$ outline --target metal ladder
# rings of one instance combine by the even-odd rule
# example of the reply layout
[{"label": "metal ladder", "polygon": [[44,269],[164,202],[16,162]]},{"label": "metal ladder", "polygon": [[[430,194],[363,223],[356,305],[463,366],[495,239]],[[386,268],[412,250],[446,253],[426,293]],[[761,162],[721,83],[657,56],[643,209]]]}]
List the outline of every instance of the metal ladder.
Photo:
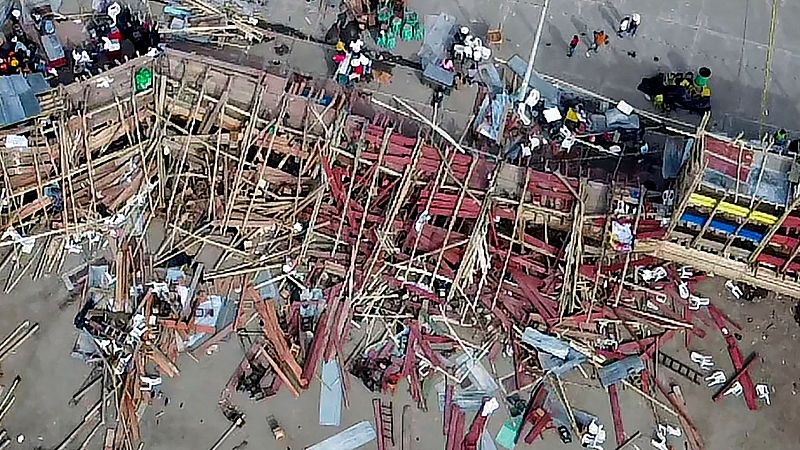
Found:
[{"label": "metal ladder", "polygon": [[692,382],[699,385],[704,378],[704,375],[700,372],[676,359],[662,352],[658,352],[658,357],[659,363],[674,372],[682,376]]},{"label": "metal ladder", "polygon": [[393,447],[395,444],[393,430],[393,421],[392,402],[387,403],[389,404],[382,403],[381,399],[377,398],[373,400],[373,405],[376,429],[377,431],[377,441],[379,450],[384,450],[388,447]]}]

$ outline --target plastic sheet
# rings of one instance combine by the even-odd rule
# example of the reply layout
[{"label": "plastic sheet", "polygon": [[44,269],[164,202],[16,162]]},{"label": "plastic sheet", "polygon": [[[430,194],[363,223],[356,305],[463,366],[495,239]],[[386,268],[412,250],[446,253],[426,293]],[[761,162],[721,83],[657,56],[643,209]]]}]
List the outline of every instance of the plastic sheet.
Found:
[{"label": "plastic sheet", "polygon": [[[476,122],[476,130],[481,134],[492,140],[497,141],[502,123],[503,113],[506,106],[514,104],[511,96],[504,94],[496,95],[493,101],[489,102],[489,96],[485,97],[480,109],[478,117],[483,119]],[[490,114],[491,115],[487,120],[486,116]]]},{"label": "plastic sheet", "polygon": [[442,13],[438,15],[430,15],[425,17],[425,36],[418,54],[421,65],[425,68],[429,65],[434,64],[438,64],[442,59],[453,38],[453,30],[457,23],[455,17]]}]

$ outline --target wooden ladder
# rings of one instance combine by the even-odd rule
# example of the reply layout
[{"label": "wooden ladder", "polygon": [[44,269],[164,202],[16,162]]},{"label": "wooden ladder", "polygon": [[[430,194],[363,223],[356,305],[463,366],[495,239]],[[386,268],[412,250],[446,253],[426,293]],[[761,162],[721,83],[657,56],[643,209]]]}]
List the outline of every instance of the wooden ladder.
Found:
[{"label": "wooden ladder", "polygon": [[376,429],[377,433],[378,450],[384,450],[388,447],[393,447],[395,444],[393,432],[393,415],[392,402],[387,403],[382,403],[381,399],[377,398],[373,400],[373,405]]},{"label": "wooden ladder", "polygon": [[702,373],[674,358],[662,352],[658,352],[658,357],[659,363],[674,372],[680,375],[696,384],[700,384],[704,377]]}]

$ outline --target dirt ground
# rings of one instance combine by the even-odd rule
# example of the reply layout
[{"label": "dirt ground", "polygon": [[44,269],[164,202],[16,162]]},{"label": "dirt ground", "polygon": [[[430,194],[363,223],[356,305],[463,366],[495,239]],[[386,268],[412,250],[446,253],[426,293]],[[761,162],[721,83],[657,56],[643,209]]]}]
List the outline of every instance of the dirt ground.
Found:
[{"label": "dirt ground", "polygon": [[[743,303],[732,298],[719,279],[711,278],[699,288],[700,294],[712,297],[712,302],[742,326],[740,346],[745,356],[757,351],[759,358],[751,373],[755,383],[767,383],[771,389],[771,406],[761,405],[757,412],[748,411],[742,398],[726,398],[717,403],[711,402],[712,389],[695,385],[661,367],[661,376],[682,386],[692,418],[710,450],[740,448],[794,449],[800,441],[800,429],[794,425],[800,418],[800,406],[795,397],[800,376],[797,359],[790,354],[796,346],[800,328],[794,318],[794,300],[775,298]],[[9,294],[2,295],[0,335],[6,336],[24,319],[41,324],[41,330],[3,363],[0,383],[7,386],[17,374],[23,377],[12,409],[2,424],[13,438],[23,434],[25,441],[13,447],[24,449],[54,449],[81,419],[99,397],[99,388],[94,388],[74,407],[68,401],[89,373],[89,367],[69,355],[76,335],[72,322],[78,307],[67,303],[68,294],[60,278],[52,275],[33,282],[26,278]],[[230,426],[217,405],[221,389],[244,354],[237,339],[223,343],[217,352],[196,361],[183,354],[179,361],[180,377],[165,380],[162,389],[165,398],[156,398],[141,419],[146,449],[173,450],[208,448]],[[318,426],[319,382],[315,383],[298,400],[283,390],[276,397],[256,403],[242,397],[234,397],[246,414],[246,424],[227,439],[221,449],[259,448],[269,450],[302,449],[362,420],[372,421],[371,399],[376,396],[352,378],[348,409],[343,410],[341,428]],[[597,415],[609,432],[605,448],[615,448],[608,397],[595,380],[586,380],[577,373],[567,378],[566,391],[573,406]],[[642,433],[634,448],[647,449],[654,429],[653,406],[633,391],[623,390],[619,393],[626,434]],[[431,394],[428,399],[429,412],[411,410],[414,450],[443,449],[442,417]],[[732,374],[732,366],[719,331],[708,327],[706,339],[693,341],[691,349],[712,355],[716,367]],[[403,405],[412,404],[403,383],[393,401],[396,441],[399,449]],[[264,419],[273,414],[287,431],[288,440],[276,443]],[[532,448],[580,448],[578,444],[562,445],[554,432],[547,431],[544,440],[533,443]],[[678,360],[690,361],[681,337],[663,349]],[[503,408],[496,413],[487,430],[494,436],[509,413]],[[100,432],[87,448],[102,448]],[[670,416],[659,411],[660,420],[675,424]],[[78,448],[86,430],[67,449]],[[684,448],[680,440],[673,441],[674,449]],[[501,376],[508,373],[507,369],[497,368]],[[376,449],[375,442],[363,448]]]}]

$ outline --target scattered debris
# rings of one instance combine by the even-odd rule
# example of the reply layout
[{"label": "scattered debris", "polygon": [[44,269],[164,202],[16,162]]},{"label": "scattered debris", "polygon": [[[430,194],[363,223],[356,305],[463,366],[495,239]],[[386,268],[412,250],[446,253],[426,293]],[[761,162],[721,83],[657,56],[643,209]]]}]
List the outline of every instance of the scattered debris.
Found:
[{"label": "scattered debris", "polygon": [[[424,38],[425,77],[442,85],[442,72],[482,81],[474,119],[457,141],[437,123],[438,104],[423,112],[397,96],[391,105],[349,87],[373,65],[358,38],[341,43],[337,84],[296,74],[283,77],[170,48],[137,58],[54,93],[61,107],[39,120],[9,130],[0,152],[3,174],[1,248],[7,248],[0,271],[8,270],[6,293],[24,276],[58,275],[76,298],[74,355],[94,368],[72,400],[77,405],[91,386],[101,385],[100,398],[58,448],[65,448],[99,416],[106,448],[138,448],[141,411],[162,393],[165,378],[180,378],[179,354],[211,357],[230,336],[237,336],[246,352],[220,392],[220,411],[232,424],[211,447],[217,450],[246,420],[232,393],[243,392],[255,402],[274,397],[281,388],[298,397],[320,378],[319,424],[341,427],[341,408],[349,405],[350,382],[358,380],[373,394],[373,424],[362,421],[309,448],[347,450],[375,441],[381,450],[395,445],[393,403],[382,398],[407,387],[417,408],[441,410],[447,450],[500,446],[508,449],[553,430],[563,442],[603,449],[607,423],[572,405],[564,390],[565,374],[588,370],[609,395],[617,448],[632,444],[639,432],[626,439],[619,394],[623,388],[647,399],[660,416],[651,444],[667,450],[670,437],[685,436],[693,450],[704,448],[677,386],[664,384],[664,367],[694,383],[720,388],[711,398],[741,394],[752,411],[758,397],[769,405],[769,387],[751,380],[754,355],[744,361],[735,335],[742,329],[699,292],[707,271],[785,293],[795,292],[799,284],[783,275],[800,271],[795,254],[779,246],[793,238],[782,224],[797,222],[792,206],[783,218],[720,193],[714,182],[724,175],[726,189],[748,179],[756,150],[706,132],[708,115],[697,130],[676,132],[623,101],[613,103],[559,88],[542,75],[524,71],[527,63],[517,56],[507,65],[528,83],[517,92],[507,91],[485,45],[502,42],[500,32],[459,27],[444,14]],[[260,20],[251,14],[210,14],[218,10],[201,0],[184,0],[164,8],[169,39],[233,46],[268,40]],[[689,357],[701,372],[664,352],[664,345],[674,337],[701,338],[714,326],[724,336],[735,373],[716,370],[711,356],[692,350]],[[412,39],[423,38],[417,16],[383,9],[354,18],[356,28],[374,25]],[[25,321],[0,344],[0,362],[39,328]],[[503,398],[511,413],[493,442],[485,422],[499,410]],[[18,376],[0,404],[0,420],[14,401]],[[756,291],[729,281],[724,286],[739,300]],[[164,227],[164,239],[153,249],[147,233],[155,226]],[[272,414],[265,419],[277,441],[287,436]],[[216,264],[200,262],[204,247],[222,252]],[[513,366],[507,374],[496,373],[495,360],[506,357]],[[77,253],[86,263],[64,271],[65,260]],[[401,444],[410,439],[404,405]],[[425,391],[436,389],[436,405],[427,405]],[[81,51],[76,62],[94,76]],[[284,43],[273,48],[284,57],[291,49]],[[127,10],[105,12],[111,21]]]}]

